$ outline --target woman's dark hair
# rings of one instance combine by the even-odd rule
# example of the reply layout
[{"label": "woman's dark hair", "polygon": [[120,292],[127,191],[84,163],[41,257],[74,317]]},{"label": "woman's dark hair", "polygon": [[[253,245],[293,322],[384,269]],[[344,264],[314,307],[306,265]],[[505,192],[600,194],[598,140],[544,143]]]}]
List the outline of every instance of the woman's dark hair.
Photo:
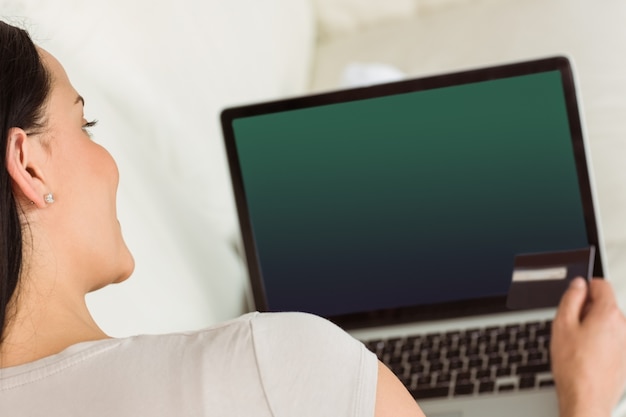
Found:
[{"label": "woman's dark hair", "polygon": [[50,90],[50,77],[40,58],[39,52],[26,31],[0,21],[0,147],[2,151],[0,175],[0,344],[3,340],[8,318],[8,305],[15,292],[22,267],[23,242],[22,237],[23,226],[18,206],[13,192],[11,178],[6,167],[6,157],[9,128],[18,127],[28,132],[43,127],[43,109]]}]

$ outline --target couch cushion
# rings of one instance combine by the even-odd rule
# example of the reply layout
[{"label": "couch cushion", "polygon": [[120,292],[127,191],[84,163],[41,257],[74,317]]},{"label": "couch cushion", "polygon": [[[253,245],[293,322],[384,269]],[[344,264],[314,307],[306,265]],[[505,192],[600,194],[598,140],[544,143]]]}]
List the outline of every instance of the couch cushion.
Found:
[{"label": "couch cushion", "polygon": [[413,14],[417,7],[416,0],[315,0],[314,4],[317,17],[318,33],[319,38],[323,39],[350,34],[379,23],[409,16]]},{"label": "couch cushion", "polygon": [[96,319],[113,335],[168,331],[197,328],[238,314],[244,310],[245,271],[237,247],[238,229],[219,123],[219,112],[224,106],[300,93],[307,87],[315,34],[314,15],[308,0],[150,1],[109,0],[94,2],[80,2],[69,0],[0,0],[0,15],[29,29],[38,43],[56,56],[64,65],[74,85],[87,100],[86,116],[99,119],[99,126],[94,130],[95,140],[107,147],[118,161],[121,177],[118,202],[119,215],[127,242],[135,255],[137,266],[134,276],[121,286],[109,288],[90,296],[89,301]]}]

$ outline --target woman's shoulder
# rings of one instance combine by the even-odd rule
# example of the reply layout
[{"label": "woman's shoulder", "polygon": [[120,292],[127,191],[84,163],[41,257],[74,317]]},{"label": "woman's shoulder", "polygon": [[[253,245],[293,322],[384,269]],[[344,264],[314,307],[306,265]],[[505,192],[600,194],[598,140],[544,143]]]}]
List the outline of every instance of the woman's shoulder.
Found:
[{"label": "woman's shoulder", "polygon": [[271,408],[285,410],[284,415],[302,415],[303,403],[316,413],[307,415],[373,415],[377,370],[377,360],[375,355],[367,350],[362,343],[328,320],[311,314],[295,313],[268,313],[258,314],[250,318],[251,334],[258,372],[263,384]]},{"label": "woman's shoulder", "polygon": [[46,367],[50,365],[77,361],[81,362],[90,357],[138,355],[142,356],[176,354],[184,352],[188,355],[195,353],[199,355],[213,354],[221,352],[232,354],[235,345],[241,353],[247,345],[247,350],[254,350],[257,354],[265,348],[278,349],[280,345],[285,348],[294,348],[299,345],[298,349],[314,348],[332,341],[335,346],[360,344],[336,325],[325,319],[310,313],[294,312],[266,313],[253,312],[197,330],[160,334],[145,334],[126,337],[84,342],[71,346],[60,353],[17,368],[21,369]]},{"label": "woman's shoulder", "polygon": [[273,328],[294,327],[300,328],[303,326],[307,329],[322,331],[339,331],[344,332],[340,328],[328,320],[319,316],[310,313],[302,312],[277,312],[265,313],[256,312],[249,313],[241,317],[241,319],[249,319],[253,327],[262,326],[268,326]]},{"label": "woman's shoulder", "polygon": [[303,366],[302,360],[320,365],[320,361],[335,364],[348,363],[361,360],[368,361],[369,353],[361,342],[330,321],[314,314],[299,312],[281,312],[265,313],[253,312],[198,331],[158,336],[161,341],[144,341],[150,348],[165,349],[171,352],[177,352],[183,349],[189,353],[195,352],[196,356],[225,357],[244,356],[251,357],[260,369],[274,369],[281,363],[289,362]]},{"label": "woman's shoulder", "polygon": [[302,340],[317,339],[325,341],[331,339],[339,343],[343,341],[349,343],[359,343],[345,332],[345,331],[330,321],[317,315],[301,312],[283,312],[279,313],[256,313],[250,317],[250,324],[254,337],[258,339],[259,337],[268,338],[274,340]]},{"label": "woman's shoulder", "polygon": [[313,349],[322,348],[332,342],[333,348],[359,349],[362,344],[329,320],[309,313],[299,312],[278,312],[268,313],[252,312],[218,324],[194,331],[151,336],[138,336],[127,340],[128,344],[155,345],[161,347],[185,345],[186,349],[191,349],[195,346],[204,351],[211,350],[232,350],[233,345],[241,348],[246,345],[255,350],[257,354],[265,348],[274,349]]},{"label": "woman's shoulder", "polygon": [[[166,403],[177,407],[185,403],[191,410],[199,404],[219,404],[219,409],[232,410],[231,415],[248,415],[253,410],[261,415],[261,410],[273,410],[280,415],[371,415],[376,384],[376,358],[358,341],[328,320],[307,313],[251,313],[199,330],[158,335],[143,335],[77,344],[53,357],[13,369],[9,368],[0,373],[0,397],[5,403],[10,400],[23,407],[24,399],[43,391],[51,402],[69,390],[86,399],[95,392],[103,392],[110,397],[110,403],[116,403],[130,392],[137,394],[123,407],[156,407]],[[160,403],[136,402],[136,398],[160,398]],[[171,387],[185,387],[184,392]],[[91,405],[84,403],[85,411]],[[176,415],[194,415],[182,413]]]},{"label": "woman's shoulder", "polygon": [[337,338],[351,340],[355,340],[342,329],[330,321],[317,315],[303,312],[274,312],[270,313],[252,312],[199,330],[150,336],[136,336],[128,340],[132,341],[153,338],[166,339],[209,339],[225,337],[252,337],[256,338],[263,337],[281,338],[286,337],[304,337]]},{"label": "woman's shoulder", "polygon": [[329,320],[313,314],[302,312],[250,312],[237,317],[196,330],[150,335],[139,335],[121,339],[131,343],[142,342],[152,343],[155,339],[166,340],[170,339],[175,340],[211,339],[222,337],[244,336],[247,334],[259,336],[263,333],[269,332],[276,335],[283,334],[318,334],[319,336],[330,335],[346,337],[347,333]]},{"label": "woman's shoulder", "polygon": [[328,320],[312,314],[292,312],[294,313],[267,313],[255,315],[251,321],[251,334],[257,359],[262,368],[265,362],[288,361],[298,362],[304,359],[320,366],[323,361],[337,365],[354,361],[357,357],[363,360],[369,353],[361,342],[354,338],[338,326]]},{"label": "woman's shoulder", "polygon": [[274,313],[251,312],[239,317],[197,330],[163,334],[148,334],[96,341],[84,342],[71,346],[58,354],[21,366],[3,369],[3,379],[16,374],[23,374],[31,371],[55,373],[62,369],[93,365],[93,363],[107,363],[109,368],[117,364],[140,363],[175,363],[179,365],[187,362],[192,366],[199,360],[216,364],[224,358],[255,362],[268,363],[278,356],[285,358],[303,354],[316,355],[322,352],[335,355],[351,355],[363,348],[362,344],[330,321],[312,314],[296,312]]}]

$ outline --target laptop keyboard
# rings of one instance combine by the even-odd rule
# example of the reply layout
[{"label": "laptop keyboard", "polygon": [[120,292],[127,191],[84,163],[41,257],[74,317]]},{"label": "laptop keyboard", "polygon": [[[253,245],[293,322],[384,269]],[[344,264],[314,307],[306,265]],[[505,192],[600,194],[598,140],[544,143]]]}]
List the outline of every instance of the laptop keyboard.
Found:
[{"label": "laptop keyboard", "polygon": [[384,363],[396,374],[416,399],[481,395],[512,391],[538,389],[554,385],[550,369],[549,345],[551,330],[551,320],[541,322],[537,321],[498,327],[488,327],[387,339],[370,340],[364,343]]}]

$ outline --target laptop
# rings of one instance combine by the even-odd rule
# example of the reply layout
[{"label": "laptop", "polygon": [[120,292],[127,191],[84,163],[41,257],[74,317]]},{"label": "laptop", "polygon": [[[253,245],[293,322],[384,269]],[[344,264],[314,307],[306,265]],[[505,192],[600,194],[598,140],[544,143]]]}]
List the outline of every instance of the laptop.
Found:
[{"label": "laptop", "polygon": [[551,57],[371,86],[228,108],[220,114],[240,223],[254,307],[258,311],[304,311],[323,316],[358,338],[396,373],[429,416],[558,416],[548,350],[554,307],[512,311],[505,307],[515,259],[518,254],[566,251],[595,246],[594,276],[604,276],[604,253],[600,238],[572,66],[566,57]]}]

